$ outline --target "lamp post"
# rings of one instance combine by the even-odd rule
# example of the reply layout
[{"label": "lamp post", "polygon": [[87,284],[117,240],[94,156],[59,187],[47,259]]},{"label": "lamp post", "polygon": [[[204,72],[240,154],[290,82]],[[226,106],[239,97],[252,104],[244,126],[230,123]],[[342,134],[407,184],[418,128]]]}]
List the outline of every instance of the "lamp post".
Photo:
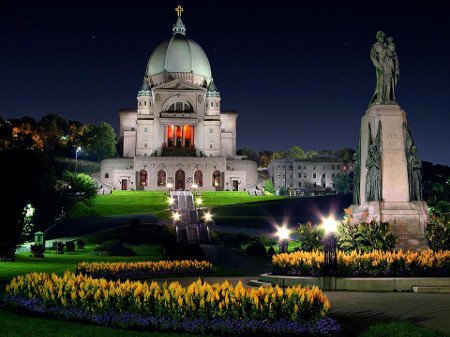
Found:
[{"label": "lamp post", "polygon": [[334,276],[337,270],[337,239],[335,235],[337,228],[337,221],[332,217],[323,220],[322,226],[323,226],[325,232],[325,236],[323,240],[324,246],[324,276]]},{"label": "lamp post", "polygon": [[210,212],[206,212],[204,215],[204,219],[205,223],[211,222],[212,220],[212,214]]},{"label": "lamp post", "polygon": [[278,237],[279,252],[282,253],[287,253],[288,251],[288,241],[287,241],[290,237],[290,231],[285,224],[282,226],[277,228],[277,232],[276,234]]},{"label": "lamp post", "polygon": [[77,173],[77,166],[78,156],[78,152],[81,152],[81,148],[79,145],[76,150],[75,165],[75,173]]},{"label": "lamp post", "polygon": [[166,184],[166,187],[168,192],[167,192],[170,197],[170,192],[173,187],[173,184],[169,182],[169,183]]},{"label": "lamp post", "polygon": [[196,194],[196,190],[198,187],[198,185],[194,183],[191,187],[193,191],[193,195],[195,196]]}]

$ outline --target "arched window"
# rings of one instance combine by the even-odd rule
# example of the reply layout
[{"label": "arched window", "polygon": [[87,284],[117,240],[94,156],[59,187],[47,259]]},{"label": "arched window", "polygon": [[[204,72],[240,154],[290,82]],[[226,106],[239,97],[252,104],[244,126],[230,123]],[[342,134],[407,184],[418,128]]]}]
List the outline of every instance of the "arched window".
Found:
[{"label": "arched window", "polygon": [[203,176],[202,171],[198,170],[194,172],[194,182],[198,187],[202,187],[203,185]]},{"label": "arched window", "polygon": [[185,190],[185,172],[182,170],[177,170],[175,174],[175,189],[178,190]]},{"label": "arched window", "polygon": [[192,107],[189,103],[185,102],[174,102],[169,106],[168,111],[173,112],[189,112],[193,111]]},{"label": "arched window", "polygon": [[147,185],[147,171],[143,170],[142,169],[139,173],[139,178],[140,186],[142,187],[146,187]]},{"label": "arched window", "polygon": [[105,173],[104,178],[107,179],[109,178],[109,173]]},{"label": "arched window", "polygon": [[157,174],[157,185],[160,187],[166,186],[166,172],[163,170],[159,170]]},{"label": "arched window", "polygon": [[214,171],[212,175],[212,182],[214,187],[219,187],[221,183],[220,181],[220,177],[221,177],[220,171]]}]

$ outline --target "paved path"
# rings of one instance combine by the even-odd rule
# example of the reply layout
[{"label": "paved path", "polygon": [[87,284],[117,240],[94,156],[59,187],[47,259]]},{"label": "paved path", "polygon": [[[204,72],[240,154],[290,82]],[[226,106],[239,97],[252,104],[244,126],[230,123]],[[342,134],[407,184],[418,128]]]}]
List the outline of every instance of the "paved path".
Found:
[{"label": "paved path", "polygon": [[332,291],[326,293],[332,305],[330,312],[335,313],[354,314],[359,316],[396,318],[409,320],[442,332],[450,334],[450,294],[422,294],[405,292],[401,293],[378,293],[356,292],[344,292]]},{"label": "paved path", "polygon": [[[406,320],[419,324],[450,335],[450,294],[431,294],[398,292],[388,293],[354,292],[334,291],[330,291],[326,293],[330,301],[332,306],[330,310],[330,314],[343,314],[347,316],[358,316],[373,317],[377,319],[384,318],[390,318]],[[208,276],[203,279],[208,282],[221,282],[226,279],[234,285],[241,281],[245,284],[251,279],[257,279],[257,276],[233,277],[222,277]],[[198,279],[194,277],[182,278],[180,281],[184,286]],[[177,279],[169,277],[168,281],[176,281]]]}]

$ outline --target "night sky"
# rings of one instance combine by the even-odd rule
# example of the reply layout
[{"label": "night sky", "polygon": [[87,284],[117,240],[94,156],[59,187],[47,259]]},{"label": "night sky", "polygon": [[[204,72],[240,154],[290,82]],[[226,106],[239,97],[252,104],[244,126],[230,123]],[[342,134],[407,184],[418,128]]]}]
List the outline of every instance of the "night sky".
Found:
[{"label": "night sky", "polygon": [[184,7],[183,17],[188,36],[200,44],[209,58],[214,79],[221,93],[223,110],[238,110],[238,147],[259,150],[284,150],[296,144],[307,150],[334,149],[357,146],[360,120],[372,96],[375,84],[375,70],[369,59],[369,52],[377,31],[382,30],[393,36],[400,62],[400,79],[396,88],[397,100],[406,112],[421,158],[435,163],[450,164],[450,8],[446,1],[421,1],[418,5],[410,1],[379,1],[375,2],[317,1],[310,5],[304,2],[272,1],[270,6],[248,1],[161,1],[113,3],[60,1],[56,3],[8,1],[0,1],[0,116],[6,119],[29,115],[38,119],[49,113],[56,113],[66,118],[88,123],[109,122],[118,130],[118,108],[136,108],[136,96],[141,83],[149,56],[154,48],[172,35],[171,27],[176,20],[175,6],[179,3]]}]

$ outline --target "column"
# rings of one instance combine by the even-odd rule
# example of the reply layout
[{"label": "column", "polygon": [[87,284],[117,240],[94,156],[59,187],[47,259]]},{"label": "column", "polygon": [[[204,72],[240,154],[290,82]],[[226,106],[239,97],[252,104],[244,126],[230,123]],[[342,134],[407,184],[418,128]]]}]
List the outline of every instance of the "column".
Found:
[{"label": "column", "polygon": [[168,127],[166,124],[164,127],[164,146],[167,146],[168,144]]},{"label": "column", "polygon": [[193,125],[191,125],[191,138],[192,146],[195,146],[194,139],[195,130]]},{"label": "column", "polygon": [[182,130],[182,142],[181,147],[185,147],[185,135],[184,128],[185,130],[185,125],[183,125],[181,126]]}]

